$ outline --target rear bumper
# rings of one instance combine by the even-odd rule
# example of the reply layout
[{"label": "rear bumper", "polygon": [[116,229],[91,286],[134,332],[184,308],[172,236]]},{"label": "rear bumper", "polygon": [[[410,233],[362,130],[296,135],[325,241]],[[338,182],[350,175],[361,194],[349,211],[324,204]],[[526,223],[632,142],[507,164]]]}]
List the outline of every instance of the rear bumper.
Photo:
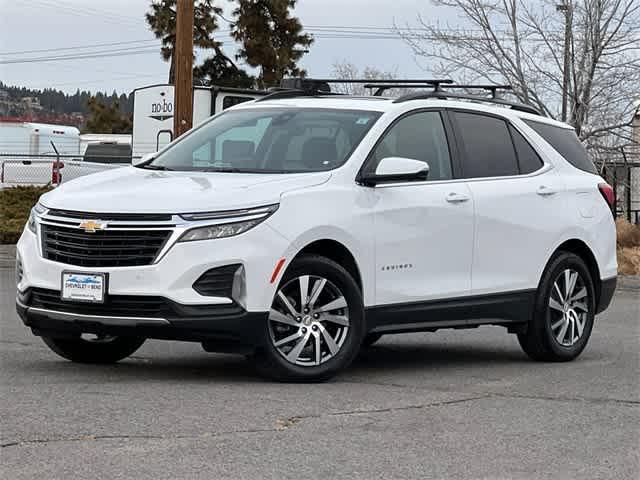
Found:
[{"label": "rear bumper", "polygon": [[198,306],[196,311],[190,306],[174,304],[176,311],[180,313],[179,317],[172,314],[161,317],[149,317],[139,316],[133,311],[130,316],[121,314],[117,315],[81,313],[83,308],[80,304],[77,311],[67,307],[64,311],[29,306],[28,294],[19,294],[16,300],[16,309],[24,324],[32,329],[33,333],[40,336],[63,337],[87,333],[120,336],[131,336],[158,339],[202,342],[207,350],[225,352],[250,352],[264,344],[268,312],[248,312],[237,306],[233,309],[220,310],[217,304],[208,309]]},{"label": "rear bumper", "polygon": [[617,281],[617,277],[613,277],[608,279],[602,280],[600,290],[599,300],[596,309],[596,314],[601,313],[607,309],[611,302],[613,298],[616,289]]}]

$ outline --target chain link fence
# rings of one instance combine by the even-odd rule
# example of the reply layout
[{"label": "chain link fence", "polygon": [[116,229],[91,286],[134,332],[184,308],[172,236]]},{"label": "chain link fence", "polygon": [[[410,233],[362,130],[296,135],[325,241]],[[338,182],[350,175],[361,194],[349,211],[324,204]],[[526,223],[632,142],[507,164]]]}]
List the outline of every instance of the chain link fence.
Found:
[{"label": "chain link fence", "polygon": [[36,156],[32,155],[0,152],[0,188],[15,186],[51,185],[56,186],[67,181],[83,176],[98,172],[105,171],[130,165],[134,159],[139,157],[116,155],[94,155],[89,158],[85,158],[80,155],[62,155],[49,154]]},{"label": "chain link fence", "polygon": [[629,152],[623,150],[610,153],[606,162],[601,170],[603,176],[614,189],[616,204],[615,206],[616,216],[626,218],[630,223],[640,224],[640,152]]}]

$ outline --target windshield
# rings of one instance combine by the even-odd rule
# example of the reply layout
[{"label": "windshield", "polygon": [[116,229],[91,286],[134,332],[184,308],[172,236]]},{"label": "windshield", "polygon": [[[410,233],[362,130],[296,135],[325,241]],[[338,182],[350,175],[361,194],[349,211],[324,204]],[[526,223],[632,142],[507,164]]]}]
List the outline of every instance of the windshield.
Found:
[{"label": "windshield", "polygon": [[343,164],[381,114],[380,112],[332,109],[264,108],[228,111],[195,130],[157,156],[146,168],[187,171],[211,171],[253,173],[280,173],[313,172],[331,170]]}]

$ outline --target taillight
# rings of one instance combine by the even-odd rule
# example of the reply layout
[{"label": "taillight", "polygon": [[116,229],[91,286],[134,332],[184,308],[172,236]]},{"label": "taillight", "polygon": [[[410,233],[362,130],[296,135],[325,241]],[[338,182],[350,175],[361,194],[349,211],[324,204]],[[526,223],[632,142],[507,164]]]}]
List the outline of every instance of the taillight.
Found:
[{"label": "taillight", "polygon": [[53,185],[58,185],[62,180],[62,175],[60,171],[64,167],[64,163],[59,161],[57,161],[52,164],[52,168],[51,183]]},{"label": "taillight", "polygon": [[613,188],[609,184],[605,183],[598,184],[598,188],[603,197],[607,203],[609,207],[614,213],[615,205],[615,194]]}]

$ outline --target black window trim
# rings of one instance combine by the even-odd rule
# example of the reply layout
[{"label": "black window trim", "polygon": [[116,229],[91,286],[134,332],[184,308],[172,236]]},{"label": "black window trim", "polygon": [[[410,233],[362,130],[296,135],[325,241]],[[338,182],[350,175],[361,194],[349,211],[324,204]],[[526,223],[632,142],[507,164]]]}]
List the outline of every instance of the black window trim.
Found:
[{"label": "black window trim", "polygon": [[357,184],[364,186],[362,179],[364,174],[369,166],[373,161],[373,155],[379,145],[383,141],[390,130],[398,123],[406,117],[420,113],[429,112],[436,112],[440,114],[441,119],[445,133],[446,140],[448,145],[452,171],[452,178],[439,180],[422,180],[391,182],[376,188],[399,186],[421,185],[435,183],[447,183],[462,180],[461,173],[461,167],[458,147],[458,143],[451,120],[444,107],[427,107],[425,108],[419,108],[407,111],[398,116],[387,126],[371,148],[366,158],[359,169],[355,179]]},{"label": "black window trim", "polygon": [[513,132],[515,130],[523,139],[529,146],[533,151],[542,164],[539,168],[528,174],[536,173],[544,167],[545,163],[541,156],[535,148],[522,132],[521,132],[514,126],[512,122],[506,120],[509,133],[516,156],[518,166],[519,176],[523,176],[527,175],[522,173],[522,167],[520,159],[520,155],[516,146]]},{"label": "black window trim", "polygon": [[506,179],[512,179],[534,177],[545,173],[554,168],[553,165],[545,159],[531,143],[528,138],[528,136],[509,119],[503,116],[494,113],[456,107],[457,108],[447,108],[447,113],[452,113],[457,112],[474,114],[498,119],[503,121],[507,124],[507,128],[516,156],[519,172],[521,171],[518,156],[509,126],[517,130],[534,149],[543,163],[542,167],[533,172],[525,174],[519,173],[515,175],[508,175],[488,177],[464,177],[463,164],[462,160],[467,154],[461,139],[459,136],[460,128],[455,119],[454,115],[447,114],[456,136],[456,140],[460,154],[460,174],[461,172],[460,180],[469,182],[486,181],[492,181]]}]

